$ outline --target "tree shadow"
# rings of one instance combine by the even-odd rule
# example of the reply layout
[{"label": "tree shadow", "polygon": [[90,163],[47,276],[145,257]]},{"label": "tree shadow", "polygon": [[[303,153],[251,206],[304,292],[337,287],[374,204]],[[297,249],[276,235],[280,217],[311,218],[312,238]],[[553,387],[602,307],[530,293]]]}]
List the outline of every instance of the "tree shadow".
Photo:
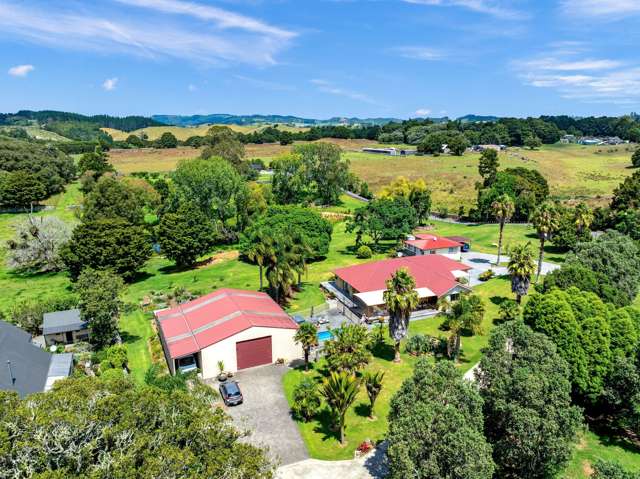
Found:
[{"label": "tree shadow", "polygon": [[136,272],[132,279],[127,282],[129,284],[133,284],[143,282],[154,276],[155,275],[146,271]]},{"label": "tree shadow", "polygon": [[129,344],[133,343],[142,339],[140,336],[133,334],[128,333],[130,332],[125,331],[121,331],[120,334],[122,340],[125,344]]},{"label": "tree shadow", "polygon": [[509,301],[509,298],[508,298],[501,296],[493,296],[489,298],[491,302],[492,303],[498,306],[499,306],[505,302],[505,301]]},{"label": "tree shadow", "polygon": [[370,413],[370,404],[368,403],[363,403],[361,402],[355,406],[354,411],[358,416],[363,417],[369,417]]},{"label": "tree shadow", "polygon": [[371,350],[374,357],[385,360],[390,361],[394,359],[395,355],[395,351],[394,346],[385,341],[383,342],[376,342],[376,343]]},{"label": "tree shadow", "polygon": [[325,407],[317,414],[316,414],[315,418],[318,424],[314,429],[314,432],[322,434],[322,440],[325,441],[332,439],[340,440],[339,431],[333,425],[333,418],[329,409]]}]

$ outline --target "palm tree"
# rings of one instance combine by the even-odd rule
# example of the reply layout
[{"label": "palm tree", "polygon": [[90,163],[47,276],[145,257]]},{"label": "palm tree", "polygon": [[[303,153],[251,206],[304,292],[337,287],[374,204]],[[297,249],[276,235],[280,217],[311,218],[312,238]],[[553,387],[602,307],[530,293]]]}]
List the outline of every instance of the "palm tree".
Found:
[{"label": "palm tree", "polygon": [[552,203],[548,202],[545,202],[540,205],[534,213],[532,218],[532,222],[537,231],[540,242],[538,265],[536,279],[537,282],[542,270],[542,265],[544,254],[544,245],[546,240],[556,231],[559,226],[559,218],[558,211]]},{"label": "palm tree", "polygon": [[515,203],[509,195],[503,194],[496,199],[491,205],[493,214],[499,222],[499,233],[498,252],[496,265],[499,265],[502,250],[503,234],[505,223],[509,221],[515,212]]},{"label": "palm tree", "polygon": [[331,371],[330,376],[324,379],[321,392],[333,414],[339,428],[340,439],[340,443],[344,445],[344,438],[345,418],[346,412],[356,399],[360,384],[359,380],[353,375],[345,371],[337,372]]},{"label": "palm tree", "polygon": [[511,285],[512,292],[516,294],[516,302],[521,305],[522,296],[527,295],[530,285],[532,276],[535,271],[535,264],[530,241],[528,243],[515,246],[509,251],[510,259],[508,266],[508,270],[511,277]]},{"label": "palm tree", "polygon": [[316,325],[310,322],[304,322],[299,327],[294,337],[294,342],[301,344],[304,352],[305,366],[305,371],[308,371],[309,356],[311,348],[318,345],[317,333],[318,333]]},{"label": "palm tree", "polygon": [[269,257],[273,256],[273,245],[270,237],[262,232],[258,232],[252,239],[252,242],[246,254],[246,255],[249,260],[258,264],[259,268],[260,290],[263,290],[263,268]]},{"label": "palm tree", "polygon": [[463,327],[463,323],[460,317],[455,316],[449,318],[447,322],[448,327],[450,332],[450,336],[447,342],[447,354],[449,358],[456,358],[459,354],[461,347],[461,334]]},{"label": "palm tree", "polygon": [[448,354],[449,358],[458,356],[461,346],[461,334],[462,330],[466,330],[475,335],[483,333],[482,323],[484,318],[485,310],[485,306],[482,298],[476,295],[471,294],[462,296],[459,301],[452,303],[445,309],[444,306],[441,310],[445,316],[445,325],[449,330],[451,334],[448,344]]},{"label": "palm tree", "polygon": [[400,341],[407,336],[409,319],[411,314],[417,307],[419,300],[417,292],[415,290],[415,281],[406,268],[401,268],[386,282],[387,288],[384,292],[383,296],[389,315],[389,331],[390,337],[395,341],[395,353],[394,362],[400,362]]},{"label": "palm tree", "polygon": [[375,403],[378,396],[381,391],[382,387],[382,381],[385,373],[380,371],[375,373],[365,372],[363,376],[365,386],[370,403],[369,418],[373,419],[373,412]]},{"label": "palm tree", "polygon": [[581,203],[576,206],[574,216],[574,223],[576,226],[578,237],[582,234],[584,230],[590,227],[594,219],[594,215],[591,209],[584,203]]}]

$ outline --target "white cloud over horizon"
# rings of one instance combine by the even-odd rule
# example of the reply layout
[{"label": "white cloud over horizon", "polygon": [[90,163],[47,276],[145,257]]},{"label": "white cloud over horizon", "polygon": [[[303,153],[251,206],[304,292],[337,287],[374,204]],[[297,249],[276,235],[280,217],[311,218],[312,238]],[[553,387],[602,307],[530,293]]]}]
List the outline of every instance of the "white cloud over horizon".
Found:
[{"label": "white cloud over horizon", "polygon": [[583,58],[585,53],[578,53],[552,49],[544,55],[529,59],[513,62],[513,66],[525,84],[539,88],[548,88],[556,90],[563,98],[590,103],[610,103],[620,105],[631,105],[640,104],[640,65],[607,58]]},{"label": "white cloud over horizon", "polygon": [[414,113],[414,115],[421,117],[424,117],[429,115],[432,113],[432,109],[422,108],[421,109],[417,109]]},{"label": "white cloud over horizon", "polygon": [[561,7],[566,14],[588,17],[600,17],[619,18],[627,15],[640,14],[640,1],[636,0],[561,0]]},{"label": "white cloud over horizon", "polygon": [[349,90],[336,86],[332,82],[322,79],[313,79],[309,82],[317,87],[318,91],[319,91],[333,95],[345,97],[354,100],[374,105],[378,105],[378,103],[367,95],[356,91]]},{"label": "white cloud over horizon", "polygon": [[444,59],[446,56],[445,52],[436,48],[424,46],[401,46],[390,49],[391,53],[395,53],[404,58],[426,61],[436,61]]},{"label": "white cloud over horizon", "polygon": [[28,64],[21,65],[17,65],[12,67],[8,69],[8,74],[15,77],[25,77],[35,69],[34,65]]},{"label": "white cloud over horizon", "polygon": [[114,91],[119,81],[120,80],[116,77],[113,78],[110,78],[105,80],[102,85],[103,89],[107,91]]}]

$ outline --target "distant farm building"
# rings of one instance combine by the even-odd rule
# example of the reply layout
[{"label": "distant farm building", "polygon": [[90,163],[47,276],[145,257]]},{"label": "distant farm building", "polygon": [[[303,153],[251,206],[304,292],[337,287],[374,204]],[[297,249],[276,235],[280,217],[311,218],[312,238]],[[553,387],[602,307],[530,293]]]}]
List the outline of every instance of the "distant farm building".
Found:
[{"label": "distant farm building", "polygon": [[501,145],[493,144],[484,144],[482,145],[474,145],[472,148],[473,151],[480,152],[487,150],[492,149],[496,151],[502,151],[507,149],[506,145],[499,144]]},{"label": "distant farm building", "polygon": [[379,154],[383,155],[396,156],[404,156],[413,155],[417,154],[417,150],[404,149],[388,148],[362,148],[362,152],[367,153]]},{"label": "distant farm building", "polygon": [[430,234],[417,234],[419,235],[409,237],[404,243],[405,250],[412,256],[429,255],[439,254],[457,261],[461,261],[461,251],[464,244],[450,239]]}]

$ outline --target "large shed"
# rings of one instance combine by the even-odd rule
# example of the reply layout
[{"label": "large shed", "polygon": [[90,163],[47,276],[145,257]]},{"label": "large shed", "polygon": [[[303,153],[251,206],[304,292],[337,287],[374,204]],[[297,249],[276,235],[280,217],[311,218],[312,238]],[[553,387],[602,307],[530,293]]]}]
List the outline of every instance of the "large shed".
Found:
[{"label": "large shed", "polygon": [[219,289],[205,296],[172,308],[156,311],[155,315],[162,344],[170,371],[175,374],[184,365],[195,363],[205,379],[214,377],[219,373],[218,362],[223,360],[226,371],[235,371],[256,366],[273,363],[281,358],[287,361],[300,358],[302,354],[301,346],[295,344],[294,336],[298,327],[294,320],[276,303],[266,293],[231,289]]}]

